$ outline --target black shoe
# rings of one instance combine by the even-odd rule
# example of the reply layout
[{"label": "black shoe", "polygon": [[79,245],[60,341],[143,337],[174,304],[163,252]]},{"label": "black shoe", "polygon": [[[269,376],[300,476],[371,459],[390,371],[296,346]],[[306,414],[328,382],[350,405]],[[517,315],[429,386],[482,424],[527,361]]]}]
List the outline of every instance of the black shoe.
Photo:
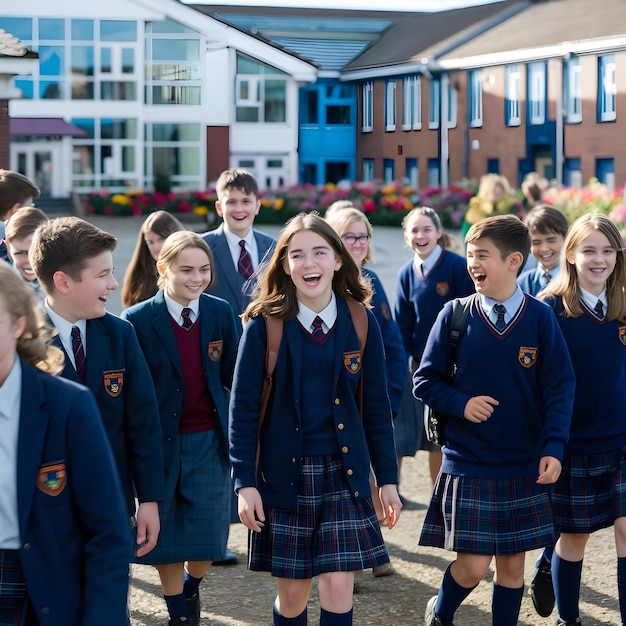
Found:
[{"label": "black shoe", "polygon": [[213,566],[220,566],[233,565],[237,564],[238,560],[237,555],[233,552],[227,548],[224,560],[213,561]]},{"label": "black shoe", "polygon": [[168,626],[189,626],[189,621],[186,617],[182,617],[173,620],[169,620],[168,622]]},{"label": "black shoe", "polygon": [[199,626],[200,620],[200,605],[199,592],[197,592],[191,597],[185,599],[185,603],[188,614],[187,626]]},{"label": "black shoe", "polygon": [[555,597],[551,571],[551,564],[542,559],[535,572],[529,588],[529,592],[535,609],[538,614],[543,617],[547,617],[552,613],[555,603]]},{"label": "black shoe", "polygon": [[557,626],[581,626],[581,621],[579,617],[578,617],[573,620],[567,621],[560,619],[562,618],[558,618],[556,625]]}]

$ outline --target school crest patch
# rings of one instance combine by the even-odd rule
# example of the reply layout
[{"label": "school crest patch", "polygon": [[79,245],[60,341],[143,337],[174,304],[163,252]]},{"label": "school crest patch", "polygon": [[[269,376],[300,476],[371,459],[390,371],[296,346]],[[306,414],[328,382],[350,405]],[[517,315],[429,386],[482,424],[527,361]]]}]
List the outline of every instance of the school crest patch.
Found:
[{"label": "school crest patch", "polygon": [[221,358],[223,345],[223,340],[218,341],[210,342],[208,346],[208,354],[209,358],[213,361],[217,361]]},{"label": "school crest patch", "polygon": [[529,347],[520,347],[518,356],[518,360],[521,365],[526,368],[529,368],[535,364],[537,356],[537,348]]},{"label": "school crest patch", "polygon": [[122,391],[124,378],[124,370],[119,371],[109,371],[103,373],[105,390],[110,397],[118,397]]},{"label": "school crest patch", "polygon": [[439,282],[437,283],[436,284],[436,290],[437,294],[443,297],[447,295],[449,293],[450,287],[449,289],[449,284],[446,282]]},{"label": "school crest patch", "polygon": [[37,482],[37,487],[44,493],[50,496],[58,496],[64,489],[66,485],[67,479],[65,467],[65,463],[59,463],[55,464],[41,466],[38,473]]},{"label": "school crest patch", "polygon": [[360,352],[348,352],[343,354],[343,359],[344,365],[348,372],[352,374],[355,374],[359,372],[361,368],[361,356]]},{"label": "school crest patch", "polygon": [[626,345],[626,326],[620,326],[618,331],[620,340],[623,345]]}]

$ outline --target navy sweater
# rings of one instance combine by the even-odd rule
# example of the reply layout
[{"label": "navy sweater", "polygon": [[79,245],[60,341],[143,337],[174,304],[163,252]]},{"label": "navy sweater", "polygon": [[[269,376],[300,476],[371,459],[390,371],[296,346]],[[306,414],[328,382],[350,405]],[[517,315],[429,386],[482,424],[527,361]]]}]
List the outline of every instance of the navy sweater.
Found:
[{"label": "navy sweater", "polygon": [[574,452],[599,452],[617,449],[626,446],[626,323],[615,321],[600,321],[584,307],[585,313],[577,317],[566,317],[561,300],[555,301],[552,297],[548,302],[555,310],[558,322],[567,343],[576,376],[576,389],[568,449]]},{"label": "navy sweater", "polygon": [[[504,334],[500,335],[484,315],[477,300],[469,314],[457,350],[455,379],[450,385],[451,353],[449,345],[449,326],[452,310],[451,302],[447,304],[437,319],[428,340],[421,364],[414,377],[414,394],[436,410],[449,416],[445,428],[443,471],[453,474],[487,478],[512,478],[537,475],[539,458],[550,455],[562,461],[570,424],[575,385],[574,374],[565,341],[550,307],[527,295],[520,311],[508,325]],[[464,419],[464,408],[472,396],[489,395],[500,402],[487,421],[476,424]]]},{"label": "navy sweater", "polygon": [[403,266],[398,273],[396,291],[395,317],[399,326],[407,355],[419,362],[430,330],[438,314],[446,302],[457,297],[464,297],[474,292],[474,286],[467,271],[465,259],[445,249],[437,263],[425,279],[418,276],[414,267],[413,258]]}]

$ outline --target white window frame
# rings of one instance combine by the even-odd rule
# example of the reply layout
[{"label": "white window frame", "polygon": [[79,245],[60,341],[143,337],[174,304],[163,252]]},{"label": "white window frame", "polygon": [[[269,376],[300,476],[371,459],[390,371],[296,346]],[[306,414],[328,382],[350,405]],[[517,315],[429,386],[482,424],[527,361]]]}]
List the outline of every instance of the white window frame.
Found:
[{"label": "white window frame", "polygon": [[362,132],[372,132],[373,128],[373,81],[369,81],[362,84],[362,107],[363,113]]},{"label": "white window frame", "polygon": [[[236,78],[236,106],[242,106],[246,107],[255,106],[259,106],[262,104],[260,95],[261,91],[260,86],[260,80],[258,77],[251,75],[238,75]],[[241,89],[242,83],[248,83],[248,97],[246,98],[241,97]]]},{"label": "white window frame", "polygon": [[468,95],[469,99],[468,106],[468,120],[469,126],[473,128],[482,127],[483,123],[483,110],[482,87],[482,70],[478,69],[469,72],[468,80],[469,84]]},{"label": "white window frame", "polygon": [[421,76],[410,76],[403,79],[403,115],[402,130],[408,131],[411,130],[421,130],[421,124],[422,109],[421,102]]},{"label": "white window frame", "polygon": [[370,182],[374,180],[374,170],[375,164],[373,158],[364,158],[362,164],[363,169],[362,174],[363,182]]},{"label": "white window frame", "polygon": [[598,114],[599,121],[616,121],[616,98],[617,94],[616,75],[616,65],[614,55],[599,56],[599,73],[598,96]]},{"label": "white window frame", "polygon": [[529,105],[528,110],[528,123],[531,125],[541,125],[545,123],[546,119],[546,68],[545,63],[541,62],[528,64],[528,101]]},{"label": "white window frame", "polygon": [[521,123],[520,104],[521,92],[521,73],[518,65],[508,65],[506,68],[506,104],[507,108],[506,115],[507,116],[506,123],[507,126],[519,126]]},{"label": "white window frame", "polygon": [[439,81],[433,78],[431,78],[429,82],[429,108],[428,129],[435,129],[439,128],[441,111],[441,86]]},{"label": "white window frame", "polygon": [[566,82],[565,105],[565,118],[567,123],[577,123],[582,122],[582,69],[579,58],[573,57],[567,61],[566,68]]},{"label": "white window frame", "polygon": [[385,184],[389,184],[395,181],[396,169],[395,159],[389,159],[385,158],[383,161],[383,180]]},{"label": "white window frame", "polygon": [[385,131],[395,131],[396,127],[396,95],[397,91],[396,87],[396,79],[388,79],[385,84]]},{"label": "white window frame", "polygon": [[448,119],[447,128],[456,128],[458,120],[458,92],[452,85],[451,81],[448,81]]}]

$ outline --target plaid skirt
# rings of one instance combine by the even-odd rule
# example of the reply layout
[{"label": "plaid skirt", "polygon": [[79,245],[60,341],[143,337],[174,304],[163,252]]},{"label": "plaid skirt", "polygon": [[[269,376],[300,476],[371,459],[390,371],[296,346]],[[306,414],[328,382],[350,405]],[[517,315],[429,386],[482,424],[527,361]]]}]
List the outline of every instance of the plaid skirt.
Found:
[{"label": "plaid skirt", "polygon": [[537,484],[535,478],[502,479],[484,479],[440,473],[435,486],[420,538],[419,545],[438,547],[461,553],[481,555],[511,555],[521,553],[552,544],[555,539],[548,488]]},{"label": "plaid skirt", "polygon": [[27,588],[22,569],[19,550],[8,550],[0,549],[0,625],[20,626],[35,623],[29,619]]},{"label": "plaid skirt", "polygon": [[586,454],[582,453],[569,453],[564,460],[561,476],[556,484],[552,498],[556,530],[560,532],[587,534],[603,528],[612,526],[615,520],[626,515],[626,455],[623,448],[607,452]]},{"label": "plaid skirt", "polygon": [[339,456],[313,456],[303,458],[299,482],[296,510],[287,510],[267,506],[265,528],[259,533],[249,532],[249,569],[256,571],[269,571],[272,576],[289,579],[310,579],[322,573],[361,570],[390,562],[371,499],[354,500],[344,474],[343,462]]},{"label": "plaid skirt", "polygon": [[155,565],[177,563],[188,561],[211,561],[224,559],[229,529],[231,488],[230,467],[221,449],[221,440],[217,430],[197,432],[178,436],[180,448],[180,462],[176,474],[168,477],[172,497],[160,505],[161,528],[156,547],[144,557],[135,560],[139,563]]}]

